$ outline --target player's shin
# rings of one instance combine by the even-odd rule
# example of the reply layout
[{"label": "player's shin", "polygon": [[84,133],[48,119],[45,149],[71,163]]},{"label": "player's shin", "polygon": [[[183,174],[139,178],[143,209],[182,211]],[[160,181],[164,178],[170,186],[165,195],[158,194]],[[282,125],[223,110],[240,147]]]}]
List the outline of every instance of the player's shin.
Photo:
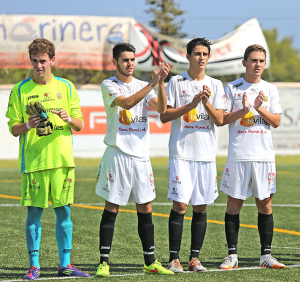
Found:
[{"label": "player's shin", "polygon": [[100,229],[99,233],[100,241],[99,247],[100,251],[100,265],[104,262],[109,263],[109,255],[111,248],[113,238],[115,223],[117,215],[117,213],[111,212],[105,209],[104,210],[102,216],[102,218],[100,224]]},{"label": "player's shin", "polygon": [[207,224],[207,212],[203,213],[198,213],[194,211],[193,210],[193,215],[191,227],[191,247],[190,260],[195,257],[198,258],[199,256],[200,249],[202,248],[203,243],[206,232]]},{"label": "player's shin", "polygon": [[28,211],[26,223],[25,228],[26,239],[29,258],[30,263],[29,268],[32,266],[39,268],[40,268],[39,259],[39,253],[41,236],[41,232],[42,228],[41,229],[40,221],[43,210],[42,208],[34,207],[28,207],[27,210]]},{"label": "player's shin", "polygon": [[170,257],[169,262],[170,262],[176,259],[180,260],[179,257],[179,253],[181,245],[184,217],[185,213],[179,213],[173,210],[171,210],[169,220],[169,243]]},{"label": "player's shin", "polygon": [[68,206],[59,207],[54,209],[56,214],[56,238],[58,246],[60,268],[65,268],[66,266],[67,268],[70,263],[70,253],[72,249],[72,239],[73,223],[71,222],[70,213],[70,205],[66,205]]},{"label": "player's shin", "polygon": [[261,247],[261,255],[271,254],[271,246],[273,235],[274,222],[273,219],[273,214],[269,214],[269,215],[258,213],[258,230],[260,235]]},{"label": "player's shin", "polygon": [[239,218],[239,214],[231,215],[226,212],[225,217],[225,230],[228,247],[228,254],[237,254],[238,232],[239,232],[240,221]]},{"label": "player's shin", "polygon": [[152,213],[145,214],[138,212],[137,211],[138,221],[138,231],[140,239],[142,243],[145,263],[148,266],[155,262],[154,249],[154,226],[152,220]]}]

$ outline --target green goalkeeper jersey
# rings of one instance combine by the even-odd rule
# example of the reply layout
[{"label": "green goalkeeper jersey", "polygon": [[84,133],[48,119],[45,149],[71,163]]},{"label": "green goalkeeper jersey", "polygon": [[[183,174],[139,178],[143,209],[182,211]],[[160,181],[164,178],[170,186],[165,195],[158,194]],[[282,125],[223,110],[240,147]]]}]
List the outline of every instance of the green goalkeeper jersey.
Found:
[{"label": "green goalkeeper jersey", "polygon": [[38,137],[34,128],[24,134],[19,136],[19,165],[21,173],[25,173],[63,167],[74,167],[73,146],[73,140],[72,131],[68,124],[57,115],[52,113],[51,110],[59,111],[63,109],[67,112],[70,117],[82,120],[82,116],[80,106],[80,100],[77,92],[74,86],[70,81],[58,77],[52,76],[51,81],[46,85],[42,85],[38,84],[31,78],[22,81],[15,85],[11,92],[9,100],[8,109],[6,115],[9,119],[8,125],[11,133],[14,125],[23,123],[28,121],[29,116],[26,112],[26,106],[31,102],[39,101],[44,106],[53,125],[53,133],[47,136]]}]

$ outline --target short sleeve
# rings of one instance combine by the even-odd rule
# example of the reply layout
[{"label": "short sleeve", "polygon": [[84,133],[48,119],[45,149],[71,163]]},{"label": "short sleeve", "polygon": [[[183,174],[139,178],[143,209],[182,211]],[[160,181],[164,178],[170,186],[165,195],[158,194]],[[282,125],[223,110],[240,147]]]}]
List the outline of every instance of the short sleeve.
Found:
[{"label": "short sleeve", "polygon": [[155,97],[157,97],[157,95],[156,95],[154,90],[153,89],[146,95],[145,100],[146,98],[146,103],[148,104],[150,100],[154,98]]},{"label": "short sleeve", "polygon": [[225,100],[226,98],[225,105],[225,112],[229,113],[233,111],[232,110],[234,103],[232,92],[229,84],[227,84],[225,88]]},{"label": "short sleeve", "polygon": [[224,93],[224,89],[221,81],[217,81],[217,82],[214,86],[214,97],[212,105],[215,109],[221,109],[225,110],[226,108],[226,101],[225,97],[226,97]]},{"label": "short sleeve", "polygon": [[24,122],[24,120],[22,112],[20,99],[18,93],[18,85],[16,85],[12,90],[10,94],[6,116],[9,119],[8,124],[10,133],[13,135],[12,131],[12,127],[17,124],[20,124]]},{"label": "short sleeve", "polygon": [[109,107],[113,107],[115,105],[112,105],[113,102],[117,97],[122,96],[121,91],[117,82],[110,80],[104,80],[101,85],[102,97],[105,105]]},{"label": "short sleeve", "polygon": [[174,77],[171,77],[171,78],[166,88],[167,100],[167,105],[173,107],[174,109],[175,105],[175,94],[174,87],[175,89],[174,81]]},{"label": "short sleeve", "polygon": [[272,85],[272,88],[270,90],[270,113],[277,114],[281,114],[283,113],[280,100],[279,97],[278,91],[276,86],[274,85]]},{"label": "short sleeve", "polygon": [[76,89],[74,85],[72,83],[71,85],[72,95],[71,99],[70,112],[70,116],[73,118],[80,119],[82,122],[83,120],[80,105],[80,101],[81,101],[78,94]]}]

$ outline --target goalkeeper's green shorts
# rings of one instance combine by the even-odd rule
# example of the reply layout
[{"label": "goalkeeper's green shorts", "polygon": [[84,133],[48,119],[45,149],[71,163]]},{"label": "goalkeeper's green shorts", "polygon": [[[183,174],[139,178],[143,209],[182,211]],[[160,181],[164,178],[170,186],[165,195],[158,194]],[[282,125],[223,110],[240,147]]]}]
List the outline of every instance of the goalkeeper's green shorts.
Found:
[{"label": "goalkeeper's green shorts", "polygon": [[34,172],[22,174],[22,193],[21,197],[20,204],[24,206],[30,206],[43,208],[47,208],[49,205],[49,198],[53,208],[65,206],[73,203],[74,193],[74,188],[75,172],[73,167],[61,167],[63,168],[58,168]]}]

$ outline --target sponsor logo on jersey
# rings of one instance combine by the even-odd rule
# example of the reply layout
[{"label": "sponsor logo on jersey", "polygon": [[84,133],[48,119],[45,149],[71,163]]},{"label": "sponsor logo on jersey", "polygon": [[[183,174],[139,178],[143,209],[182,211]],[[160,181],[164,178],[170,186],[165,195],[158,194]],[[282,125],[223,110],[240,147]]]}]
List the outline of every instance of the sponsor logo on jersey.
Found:
[{"label": "sponsor logo on jersey", "polygon": [[109,193],[111,191],[108,190],[108,186],[107,183],[105,187],[102,187],[102,191],[103,190]]},{"label": "sponsor logo on jersey", "polygon": [[230,176],[229,172],[229,168],[226,168],[225,174],[226,176]]},{"label": "sponsor logo on jersey", "polygon": [[268,175],[268,179],[269,183],[270,183],[274,182],[275,174],[276,173],[269,173]]},{"label": "sponsor logo on jersey", "polygon": [[186,80],[188,79],[183,77],[178,79],[177,78],[177,82],[181,82]]},{"label": "sponsor logo on jersey", "polygon": [[107,178],[108,181],[110,182],[114,182],[112,174],[109,174]]},{"label": "sponsor logo on jersey", "polygon": [[193,109],[187,113],[183,116],[183,120],[190,123],[193,122],[197,121],[198,120],[208,120],[209,118],[208,114],[203,114],[205,113],[198,114],[196,109]]},{"label": "sponsor logo on jersey", "polygon": [[31,95],[33,96],[29,96],[27,99],[29,100],[35,98],[39,98],[39,95]]},{"label": "sponsor logo on jersey", "polygon": [[54,125],[53,129],[56,130],[63,130],[63,126],[61,125],[62,126]]},{"label": "sponsor logo on jersey", "polygon": [[230,189],[228,188],[230,188],[228,185],[227,181],[224,181],[222,185],[226,188]]},{"label": "sponsor logo on jersey", "polygon": [[150,183],[152,187],[154,184],[154,175],[152,174],[150,174]]},{"label": "sponsor logo on jersey", "polygon": [[258,93],[259,93],[259,89],[257,88],[253,88],[249,89],[251,90],[250,94],[251,92]]},{"label": "sponsor logo on jersey", "polygon": [[243,83],[240,83],[236,85],[233,85],[234,90],[235,89],[243,85]]},{"label": "sponsor logo on jersey", "polygon": [[142,117],[137,116],[133,118],[131,114],[128,110],[121,110],[119,114],[120,115],[119,120],[120,123],[124,125],[129,125],[135,122],[145,122],[147,121],[147,117],[146,116],[142,116]]},{"label": "sponsor logo on jersey", "polygon": [[40,185],[37,184],[36,179],[32,179],[31,182],[33,183],[29,183],[29,189],[33,189],[37,190],[40,189]]},{"label": "sponsor logo on jersey", "polygon": [[264,97],[263,101],[266,102],[268,102],[268,96],[264,96]]},{"label": "sponsor logo on jersey", "polygon": [[264,119],[259,116],[260,117],[255,118],[254,114],[250,111],[249,111],[246,115],[241,118],[240,125],[242,125],[244,127],[248,127],[252,126],[256,124],[261,124],[268,125],[268,124]]},{"label": "sponsor logo on jersey", "polygon": [[62,93],[57,93],[57,97],[58,99],[62,99]]},{"label": "sponsor logo on jersey", "polygon": [[175,195],[179,195],[179,193],[177,193],[177,188],[173,187],[172,192],[171,190],[171,194]]},{"label": "sponsor logo on jersey", "polygon": [[175,180],[172,180],[172,183],[181,184],[181,180],[180,182],[178,175],[177,177],[176,175]]},{"label": "sponsor logo on jersey", "polygon": [[191,97],[190,93],[189,95],[187,91],[188,90],[182,90],[182,93],[179,94],[179,97]]},{"label": "sponsor logo on jersey", "polygon": [[43,94],[44,98],[45,99],[41,100],[41,102],[54,101],[56,100],[50,97],[50,92],[47,92]]},{"label": "sponsor logo on jersey", "polygon": [[243,94],[239,93],[238,92],[235,96],[235,100],[242,100],[243,96]]}]

